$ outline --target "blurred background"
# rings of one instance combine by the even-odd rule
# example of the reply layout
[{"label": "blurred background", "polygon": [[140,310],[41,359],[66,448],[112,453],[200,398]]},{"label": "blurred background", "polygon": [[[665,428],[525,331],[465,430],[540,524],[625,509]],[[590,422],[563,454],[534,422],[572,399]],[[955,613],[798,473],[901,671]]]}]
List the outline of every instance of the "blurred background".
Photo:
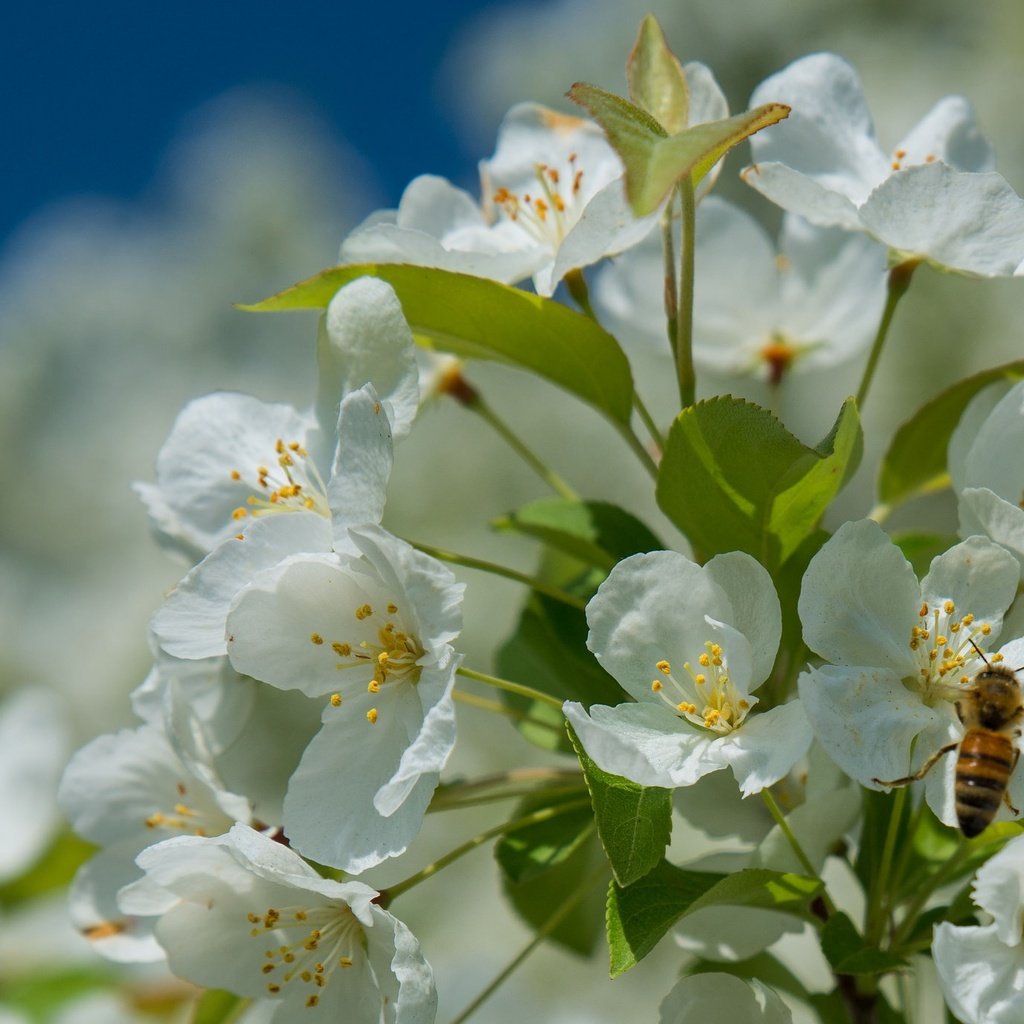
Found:
[{"label": "blurred background", "polygon": [[[53,735],[35,762],[0,751],[0,784],[34,796],[14,808],[37,826],[16,857],[0,858],[0,1021],[137,1020],[139,1003],[106,991],[113,977],[63,925],[62,895],[32,881],[32,867],[52,851],[60,826],[49,805],[59,762],[93,735],[133,723],[126,696],[148,669],[146,621],[182,569],[156,548],[129,484],[151,478],[155,455],[182,404],[201,393],[228,388],[304,405],[312,393],[315,316],[246,316],[230,304],[257,299],[333,263],[343,235],[375,208],[395,205],[407,181],[423,172],[439,173],[477,194],[476,162],[492,152],[497,124],[512,103],[528,98],[569,110],[564,90],[579,79],[624,92],[623,65],[643,13],[654,11],[679,57],[708,63],[737,111],[760,80],[798,56],[821,48],[841,53],[859,69],[883,147],[890,145],[941,96],[956,91],[971,98],[1010,185],[1024,194],[1024,142],[1018,107],[1024,88],[1024,4],[1011,0],[969,6],[952,0],[685,0],[553,0],[512,4],[449,0],[439,5],[314,5],[287,16],[278,4],[178,4],[158,17],[140,5],[21,5],[5,19],[6,50],[1,65],[8,142],[0,192],[0,686],[0,716],[31,691],[37,721]],[[866,413],[867,455],[836,514],[862,516],[872,505],[873,468],[892,428],[934,392],[967,372],[1023,355],[1024,283],[968,280],[922,270],[899,312]],[[525,540],[491,534],[487,521],[544,493],[497,437],[470,429],[462,409],[438,402],[399,452],[386,523],[406,536],[529,569],[536,552]],[[496,366],[471,366],[467,373],[501,414],[587,497],[617,499],[656,528],[668,544],[682,543],[655,508],[648,484],[610,427],[548,387]],[[495,900],[494,866],[483,851],[466,861],[447,891],[463,894],[456,908],[429,884],[409,899],[409,920],[438,972],[443,1021],[469,1000],[529,936]],[[671,951],[609,985],[601,948],[590,962],[553,949],[541,952],[481,1011],[480,1020],[608,1021],[651,1018],[676,969]],[[515,620],[521,595],[514,587],[467,573],[466,662],[483,670]],[[819,437],[858,378],[857,366],[787,397],[794,431]],[[523,764],[536,757],[506,727],[468,717],[456,769],[474,770],[494,743]],[[777,228],[779,214],[737,180],[744,155],[728,160],[717,189]],[[673,397],[660,363],[637,355],[639,387],[667,423]],[[942,495],[906,514],[948,530],[955,527],[953,504]],[[481,951],[471,921],[485,914],[493,939]],[[758,384],[732,381],[728,389],[758,398]]]}]

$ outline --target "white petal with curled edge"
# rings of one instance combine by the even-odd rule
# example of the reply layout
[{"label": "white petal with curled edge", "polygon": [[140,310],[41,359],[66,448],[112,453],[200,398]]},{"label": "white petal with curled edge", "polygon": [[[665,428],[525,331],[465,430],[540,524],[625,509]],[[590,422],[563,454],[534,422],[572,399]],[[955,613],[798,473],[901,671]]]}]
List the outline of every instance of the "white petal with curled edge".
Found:
[{"label": "white petal with curled edge", "polygon": [[738,1024],[791,1024],[792,1018],[789,1010],[775,993],[756,980],[748,983],[733,975],[722,973],[703,973],[682,978],[662,1002],[659,1012],[659,1024],[707,1024],[711,1021],[734,1022]]},{"label": "white petal with curled edge", "polygon": [[562,706],[565,716],[575,731],[588,755],[602,770],[628,779],[641,785],[669,788],[690,785],[702,776],[726,766],[707,762],[707,750],[716,737],[682,721],[668,709],[652,704],[629,703],[610,707],[595,704],[587,712],[578,702],[567,702]]},{"label": "white petal with curled edge", "polygon": [[259,573],[297,552],[330,551],[332,542],[331,523],[317,513],[296,511],[261,518],[252,523],[241,540],[231,538],[215,549],[181,581],[155,615],[151,624],[154,637],[166,652],[179,658],[198,659],[225,654],[225,625],[229,608],[238,593]]},{"label": "white petal with curled edge", "polygon": [[987,488],[967,488],[959,494],[958,507],[961,535],[983,534],[1013,554],[1024,567],[1024,509],[999,496]]},{"label": "white petal with curled edge", "polygon": [[[962,487],[986,487],[1012,502],[1019,502],[1024,494],[1024,460],[1020,459],[1019,454],[1024,443],[1024,382],[1018,382],[1009,388],[1005,381],[981,392],[987,400],[994,398],[1004,391],[978,428],[970,448],[962,483]],[[973,411],[970,405],[965,413]]]},{"label": "white petal with curled edge", "polygon": [[864,230],[856,204],[847,196],[779,161],[763,161],[749,166],[740,173],[743,181],[786,211],[803,217],[813,224],[823,227],[838,227],[847,230]]},{"label": "white petal with curled edge", "polygon": [[1024,1015],[1024,961],[1019,946],[1007,947],[998,937],[996,924],[983,927],[959,927],[943,922],[935,926],[932,953],[944,997],[949,1008],[963,1024],[1018,1024]]},{"label": "white petal with curled edge", "polygon": [[[875,140],[873,126],[858,76],[850,64],[834,54],[818,53],[801,58],[767,79],[756,88],[750,100],[751,108],[764,103],[784,103],[792,108],[790,116],[768,131],[755,134],[750,140],[754,165],[777,161],[812,179],[828,190],[844,196],[856,204],[861,203],[873,187],[889,173],[889,163]],[[788,209],[794,209],[784,200],[768,196]],[[747,181],[759,188],[754,180]]]},{"label": "white petal with curled edge", "polygon": [[[248,496],[258,493],[256,483],[259,466],[277,466],[276,442],[280,439],[305,445],[315,424],[310,416],[284,404],[267,403],[246,394],[219,392],[189,402],[179,414],[156,460],[156,484],[137,483],[134,488],[144,501],[160,541],[198,560],[239,529],[239,524],[231,517],[234,509],[245,506]],[[233,470],[240,474],[240,480],[232,479]]]},{"label": "white petal with curled edge", "polygon": [[890,667],[902,676],[917,670],[908,642],[916,622],[920,604],[920,587],[910,563],[876,523],[868,519],[844,523],[813,557],[803,578],[798,606],[806,644],[827,661],[843,665],[868,665]]},{"label": "white petal with curled edge", "polygon": [[372,385],[368,384],[344,397],[341,403],[338,421],[338,443],[328,491],[336,547],[346,540],[348,527],[365,523],[379,523],[382,519],[393,462],[393,444],[389,420]]},{"label": "white petal with curled edge", "polygon": [[957,618],[970,612],[979,624],[990,623],[993,635],[998,635],[1002,624],[1002,617],[1016,595],[1021,570],[1014,557],[998,545],[983,537],[973,535],[934,558],[921,584],[922,597],[932,608],[941,607],[946,599],[954,601]]},{"label": "white petal with curled edge", "polygon": [[798,760],[806,754],[813,737],[812,730],[799,700],[747,716],[739,727],[719,738],[707,751],[707,759],[731,767],[744,797],[756,793],[782,779]]},{"label": "white petal with curled edge", "polygon": [[913,166],[890,176],[873,191],[859,211],[865,229],[890,248],[908,256],[919,256],[938,266],[967,274],[987,277],[1012,276],[1024,256],[1024,200],[1014,192],[1005,179],[995,172],[971,173],[956,171],[943,163]]},{"label": "white petal with curled edge", "polygon": [[1019,836],[1009,842],[979,869],[973,888],[973,900],[980,907],[992,915],[1000,940],[1008,946],[1017,946],[1021,944],[1024,925],[1024,837]]},{"label": "white petal with curled edge", "polygon": [[418,370],[415,362],[413,337],[395,292],[388,283],[372,277],[362,277],[344,286],[333,297],[327,307],[318,346],[320,377],[317,411],[324,433],[330,433],[338,422],[339,403],[345,395],[368,383],[373,385],[386,411],[396,438],[402,438],[408,433],[419,406]]},{"label": "white petal with curled edge", "polygon": [[[904,777],[912,771],[911,749],[914,738],[928,730],[954,729],[952,705],[932,709],[923,704],[918,694],[906,688],[897,673],[883,669],[826,665],[803,672],[798,679],[800,701],[817,737],[833,761],[860,784],[871,789],[881,788],[873,779],[891,780]],[[918,742],[913,759],[919,763],[931,751]]]},{"label": "white petal with curled edge", "polygon": [[956,95],[941,98],[897,146],[897,152],[902,151],[905,155],[899,158],[903,166],[941,161],[960,171],[980,172],[994,170],[996,156],[991,146],[981,134],[974,109],[966,98]]},{"label": "white petal with curled edge", "polygon": [[721,587],[733,609],[728,623],[746,638],[753,654],[750,689],[756,689],[768,676],[774,663],[781,638],[782,625],[780,604],[770,575],[756,559],[744,552],[730,552],[715,556],[705,564],[704,571]]}]

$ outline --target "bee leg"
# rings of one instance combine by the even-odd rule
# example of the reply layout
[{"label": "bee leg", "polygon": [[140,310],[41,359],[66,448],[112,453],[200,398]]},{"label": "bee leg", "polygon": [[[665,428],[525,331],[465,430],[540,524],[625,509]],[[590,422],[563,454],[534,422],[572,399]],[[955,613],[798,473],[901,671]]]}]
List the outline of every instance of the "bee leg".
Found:
[{"label": "bee leg", "polygon": [[937,750],[925,760],[920,769],[912,775],[889,781],[873,778],[872,781],[880,785],[892,787],[904,786],[921,779],[941,757],[956,749],[959,744],[959,740]]},{"label": "bee leg", "polygon": [[[1016,816],[1020,816],[1020,810],[1014,806],[1010,800],[1008,788],[1003,792],[1003,801],[1009,810]],[[1013,765],[1011,768],[1011,773],[1015,767],[1020,754],[1019,748],[1014,750]]]}]

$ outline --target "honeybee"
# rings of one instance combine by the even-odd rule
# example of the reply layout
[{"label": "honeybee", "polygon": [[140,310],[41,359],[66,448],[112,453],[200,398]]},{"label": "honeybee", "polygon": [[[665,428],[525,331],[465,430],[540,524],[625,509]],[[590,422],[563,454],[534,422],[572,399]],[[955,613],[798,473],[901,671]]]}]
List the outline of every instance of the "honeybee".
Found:
[{"label": "honeybee", "polygon": [[956,813],[960,830],[967,839],[977,836],[991,823],[1001,803],[1005,803],[1014,815],[1021,813],[1009,800],[1008,784],[1020,754],[1014,741],[1020,736],[1024,705],[1016,671],[1004,665],[991,663],[971,641],[986,667],[974,677],[973,687],[959,692],[956,708],[958,716],[965,729],[961,739],[934,752],[913,775],[890,781],[872,780],[883,786],[902,786],[921,779],[943,756],[957,748],[954,789]]}]

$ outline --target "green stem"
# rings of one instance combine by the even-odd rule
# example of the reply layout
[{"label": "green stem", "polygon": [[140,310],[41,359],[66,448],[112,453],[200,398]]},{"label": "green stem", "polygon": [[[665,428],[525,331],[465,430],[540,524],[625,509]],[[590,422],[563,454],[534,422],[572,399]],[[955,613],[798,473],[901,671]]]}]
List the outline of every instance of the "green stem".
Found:
[{"label": "green stem", "polygon": [[454,690],[451,695],[455,701],[483,710],[554,732],[561,734],[563,730],[561,726],[551,722],[542,720],[520,710],[495,701],[462,691]]},{"label": "green stem", "polygon": [[586,599],[576,596],[536,578],[502,565],[415,541],[406,541],[415,548],[442,561],[482,571],[526,585],[535,591],[577,609],[585,609],[587,603]]},{"label": "green stem", "polygon": [[681,242],[679,288],[679,300],[674,347],[682,408],[687,408],[695,404],[696,382],[692,350],[693,305],[694,295],[695,215],[695,199],[692,178],[688,176],[679,183],[678,189],[681,201]]},{"label": "green stem", "polygon": [[540,946],[602,877],[606,874],[606,866],[602,864],[564,901],[544,923],[531,940],[464,1010],[452,1020],[450,1024],[463,1024],[527,958],[534,950]]},{"label": "green stem", "polygon": [[557,698],[522,684],[490,675],[460,666],[457,670],[458,674],[501,690],[507,691],[550,706],[561,712],[563,701]]},{"label": "green stem", "polygon": [[470,781],[448,783],[438,788],[428,808],[428,812],[442,811],[513,798],[542,791],[546,794],[560,794],[581,790],[585,785],[582,773],[577,769],[543,768],[519,768],[489,775]]},{"label": "green stem", "polygon": [[898,302],[908,290],[913,272],[921,261],[914,259],[898,264],[890,269],[888,277],[886,302],[882,316],[856,396],[857,409],[863,409],[867,396],[889,329]]},{"label": "green stem", "polygon": [[617,423],[624,439],[637,456],[641,463],[656,482],[658,477],[658,466],[644,445],[630,425]]},{"label": "green stem", "polygon": [[494,429],[538,476],[563,498],[574,501],[580,500],[578,494],[556,473],[543,462],[494,411],[477,392],[473,401],[467,404],[468,408],[472,409]]},{"label": "green stem", "polygon": [[545,807],[508,822],[503,822],[475,836],[405,880],[387,888],[382,895],[381,906],[388,906],[396,898],[437,873],[452,863],[491,839],[591,805],[589,796],[578,800],[552,807]]},{"label": "green stem", "polygon": [[[810,877],[821,881],[819,874],[813,865],[786,819],[769,789],[761,789],[761,795],[770,813],[791,847],[806,874]],[[821,899],[829,915],[834,914],[836,910],[834,903],[822,884]]]},{"label": "green stem", "polygon": [[663,257],[663,295],[669,348],[675,358],[678,312],[679,302],[674,251],[673,220],[673,202],[670,198],[661,217],[661,230]]},{"label": "green stem", "polygon": [[638,392],[634,389],[633,400],[634,406],[640,418],[655,444],[656,444],[661,452],[665,447],[665,438],[659,430],[653,417],[640,396]]},{"label": "green stem", "polygon": [[908,792],[908,787],[898,787],[896,791],[880,863],[874,878],[869,899],[865,930],[867,942],[877,946],[880,942],[885,925],[888,902],[888,892],[892,870],[894,852]]}]

